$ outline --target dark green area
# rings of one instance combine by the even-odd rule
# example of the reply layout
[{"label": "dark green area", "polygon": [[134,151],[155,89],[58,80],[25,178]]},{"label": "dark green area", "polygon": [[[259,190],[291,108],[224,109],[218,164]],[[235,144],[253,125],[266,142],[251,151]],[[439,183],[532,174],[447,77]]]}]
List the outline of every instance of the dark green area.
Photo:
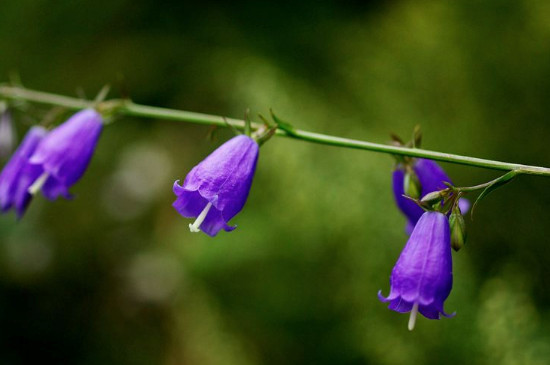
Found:
[{"label": "dark green area", "polygon": [[[77,199],[51,203],[40,197],[34,200],[24,220],[17,222],[12,214],[0,217],[0,364],[55,363],[90,364],[546,364],[550,358],[549,179],[523,176],[493,193],[477,207],[475,221],[466,219],[469,241],[454,257],[454,287],[445,307],[457,317],[438,321],[418,320],[415,332],[406,331],[407,316],[389,311],[375,296],[380,288],[387,295],[391,270],[405,242],[404,219],[395,208],[391,191],[391,156],[315,145],[284,139],[273,139],[262,147],[257,174],[246,208],[233,220],[238,229],[212,238],[188,231],[188,221],[173,211],[171,185],[232,133],[220,130],[209,140],[209,128],[165,121],[123,118],[106,127],[88,172],[73,189]],[[242,118],[246,109],[267,115],[272,107],[279,117],[303,129],[385,143],[392,132],[408,137],[416,124],[422,124],[426,149],[550,167],[550,3],[543,1],[273,1],[200,2],[127,0],[91,1],[4,0],[0,4],[0,80],[16,72],[28,88],[93,98],[105,83],[113,85],[112,97],[129,96],[141,103]],[[475,185],[497,177],[498,172],[444,164],[457,185]],[[32,105],[21,105],[16,118],[20,138],[31,123],[39,122],[49,110]]]}]

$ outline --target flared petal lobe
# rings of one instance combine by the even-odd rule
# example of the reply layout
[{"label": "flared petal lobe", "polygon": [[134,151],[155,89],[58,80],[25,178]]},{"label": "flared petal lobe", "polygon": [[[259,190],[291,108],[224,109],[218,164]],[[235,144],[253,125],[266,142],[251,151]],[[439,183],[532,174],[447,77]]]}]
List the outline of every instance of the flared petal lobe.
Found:
[{"label": "flared petal lobe", "polygon": [[29,165],[29,159],[36,149],[39,144],[48,133],[45,129],[37,126],[30,129],[13,155],[0,174],[0,206],[3,213],[14,207],[19,217],[23,215],[32,197],[28,192],[28,188],[33,182],[42,172],[41,168]]},{"label": "flared petal lobe", "polygon": [[50,132],[44,139],[30,159],[30,163],[41,167],[48,177],[42,187],[42,191],[47,198],[54,200],[60,195],[70,199],[69,188],[81,178],[88,166],[94,152],[103,127],[101,115],[93,109],[86,109],[75,114],[65,122]]},{"label": "flared petal lobe", "polygon": [[[445,182],[452,184],[451,180],[442,168],[434,161],[426,159],[417,159],[413,168],[421,185],[421,198],[429,193],[447,188]],[[392,178],[394,197],[399,208],[408,219],[408,223],[406,229],[407,233],[411,233],[414,227],[424,212],[416,203],[404,197],[404,170],[398,167],[393,173],[393,178]],[[466,213],[469,208],[469,201],[463,198],[459,202],[462,213]]]},{"label": "flared petal lobe", "polygon": [[410,311],[414,305],[418,303],[418,311],[426,317],[432,319],[439,319],[441,314],[448,316],[444,311],[444,302],[449,295],[452,288],[452,263],[449,226],[447,217],[443,214],[438,212],[425,212],[418,222],[392,271],[390,279],[390,294],[386,299],[379,293],[380,300],[390,303],[388,308],[402,313]]},{"label": "flared petal lobe", "polygon": [[189,218],[197,218],[210,202],[211,206],[200,227],[201,230],[214,237],[222,229],[229,231],[235,228],[227,224],[236,214],[242,210],[248,196],[254,175],[259,153],[259,145],[251,138],[244,135],[239,135],[226,142],[191,170],[181,186],[176,180],[173,189],[177,198],[173,205],[176,210],[183,216]]}]

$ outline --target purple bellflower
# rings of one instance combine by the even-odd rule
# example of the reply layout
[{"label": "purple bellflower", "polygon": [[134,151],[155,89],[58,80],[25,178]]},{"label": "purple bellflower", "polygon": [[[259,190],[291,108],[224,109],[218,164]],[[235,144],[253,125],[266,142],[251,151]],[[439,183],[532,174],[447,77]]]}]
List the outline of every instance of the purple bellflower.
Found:
[{"label": "purple bellflower", "polygon": [[29,164],[29,159],[48,132],[44,128],[36,126],[30,129],[13,155],[0,174],[0,207],[2,212],[6,212],[13,207],[20,219],[22,217],[33,196],[27,191],[31,185],[41,174],[41,169]]},{"label": "purple bellflower", "polygon": [[411,331],[414,327],[418,311],[428,319],[439,319],[441,314],[448,317],[455,316],[444,313],[444,302],[449,295],[452,287],[452,264],[450,234],[448,219],[442,212],[425,212],[420,218],[391,273],[390,280],[390,293],[387,298],[383,297],[380,290],[378,294],[379,299],[384,302],[389,302],[389,309],[402,313],[410,312],[410,317],[408,327]]},{"label": "purple bellflower", "polygon": [[46,198],[54,200],[60,195],[70,200],[69,188],[77,182],[83,175],[91,159],[103,126],[102,117],[98,112],[92,109],[85,109],[75,114],[65,122],[54,129],[43,139],[29,160],[30,164],[42,172],[28,189],[31,194],[35,194],[41,190]]},{"label": "purple bellflower", "polygon": [[[426,159],[417,159],[414,164],[413,169],[419,180],[421,187],[420,198],[429,193],[447,188],[445,182],[452,184],[452,182],[443,169],[434,161]],[[418,221],[425,211],[414,202],[404,197],[404,183],[405,173],[403,169],[399,167],[393,171],[393,190],[396,203],[408,220],[406,231],[410,234]],[[459,202],[459,207],[464,214],[468,211],[470,204],[467,199],[462,198]]]},{"label": "purple bellflower", "polygon": [[226,224],[243,208],[247,199],[255,171],[259,152],[258,143],[253,139],[245,135],[239,135],[224,143],[190,171],[184,181],[183,185],[179,185],[179,180],[174,183],[173,188],[174,193],[177,197],[172,206],[185,218],[196,218],[194,223],[189,225],[190,231],[195,232],[203,231],[210,236],[215,236],[220,230],[231,231],[237,227]]}]

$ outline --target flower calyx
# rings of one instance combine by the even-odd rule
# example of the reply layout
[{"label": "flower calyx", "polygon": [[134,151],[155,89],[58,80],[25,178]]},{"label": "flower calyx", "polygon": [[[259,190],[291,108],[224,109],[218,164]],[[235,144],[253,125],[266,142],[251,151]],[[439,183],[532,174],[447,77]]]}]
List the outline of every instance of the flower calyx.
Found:
[{"label": "flower calyx", "polygon": [[425,211],[436,211],[448,215],[454,209],[458,209],[459,201],[463,194],[460,192],[455,190],[453,186],[447,183],[448,188],[431,192],[425,195],[421,199],[405,194],[402,196],[414,202]]},{"label": "flower calyx", "polygon": [[260,146],[274,136],[277,130],[277,125],[272,125],[263,115],[259,114],[259,118],[263,121],[262,125],[252,133],[251,138],[255,140]]}]

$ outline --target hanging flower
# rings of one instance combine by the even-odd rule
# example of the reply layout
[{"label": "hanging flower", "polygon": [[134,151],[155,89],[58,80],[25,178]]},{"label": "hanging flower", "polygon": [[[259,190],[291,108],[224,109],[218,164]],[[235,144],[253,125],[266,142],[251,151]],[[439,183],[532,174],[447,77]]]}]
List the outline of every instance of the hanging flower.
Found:
[{"label": "hanging flower", "polygon": [[[434,161],[426,159],[416,159],[413,166],[413,170],[417,178],[420,185],[420,198],[429,193],[447,188],[445,182],[452,184],[452,182],[443,169]],[[398,165],[393,174],[393,190],[396,203],[408,220],[406,229],[407,233],[411,233],[414,227],[424,212],[416,203],[404,197],[404,184],[406,172],[402,165]],[[462,198],[459,202],[460,209],[465,214],[468,210],[470,205],[467,199]]]},{"label": "hanging flower", "polygon": [[40,167],[29,165],[29,157],[34,153],[37,147],[46,135],[47,131],[41,127],[33,127],[28,132],[20,145],[2,171],[0,175],[0,208],[3,213],[14,207],[19,218],[21,218],[31,200],[32,195],[27,191],[31,184],[41,175],[42,170]]},{"label": "hanging flower", "polygon": [[53,200],[60,196],[70,199],[69,188],[77,182],[83,175],[92,157],[103,126],[101,114],[92,109],[85,109],[75,114],[64,123],[54,129],[45,137],[31,157],[29,163],[40,168],[42,172],[29,189],[30,194],[34,194],[41,190],[48,199]]},{"label": "hanging flower", "polygon": [[448,219],[442,212],[425,212],[418,222],[392,271],[390,278],[391,289],[388,298],[383,297],[380,290],[378,294],[380,301],[389,302],[389,309],[402,313],[410,312],[409,331],[414,328],[418,311],[428,319],[439,319],[441,314],[448,317],[453,316],[444,312],[444,302],[449,295],[452,287],[452,264],[450,234]]},{"label": "hanging flower", "polygon": [[191,232],[197,232],[202,231],[211,236],[215,236],[220,230],[230,231],[236,228],[227,224],[243,207],[247,199],[255,171],[259,152],[259,146],[255,140],[245,135],[239,135],[226,142],[190,171],[182,185],[178,184],[179,180],[174,183],[173,188],[174,193],[177,197],[172,206],[185,218],[196,218],[195,222],[189,225]]},{"label": "hanging flower", "polygon": [[0,158],[4,158],[10,155],[16,143],[16,135],[12,120],[10,111],[6,108],[4,109],[0,104]]}]

